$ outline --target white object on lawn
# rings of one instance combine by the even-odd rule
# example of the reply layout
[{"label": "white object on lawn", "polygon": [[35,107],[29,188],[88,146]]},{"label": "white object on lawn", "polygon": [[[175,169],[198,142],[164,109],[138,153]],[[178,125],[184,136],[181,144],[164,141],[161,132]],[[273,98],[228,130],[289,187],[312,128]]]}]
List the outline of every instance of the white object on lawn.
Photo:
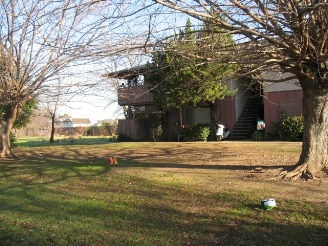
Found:
[{"label": "white object on lawn", "polygon": [[216,132],[217,140],[220,141],[228,137],[230,133],[230,131],[223,126],[225,125],[219,124],[218,123],[218,128]]},{"label": "white object on lawn", "polygon": [[275,199],[271,198],[270,199],[262,200],[261,203],[262,207],[265,209],[269,210],[276,206],[276,202]]}]

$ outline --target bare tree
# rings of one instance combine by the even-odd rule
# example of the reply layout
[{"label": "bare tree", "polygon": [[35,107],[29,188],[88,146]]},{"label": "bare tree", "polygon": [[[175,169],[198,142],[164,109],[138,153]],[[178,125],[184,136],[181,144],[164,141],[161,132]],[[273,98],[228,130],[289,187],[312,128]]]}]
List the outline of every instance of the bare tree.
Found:
[{"label": "bare tree", "polygon": [[[68,86],[77,93],[87,93],[90,88],[95,88],[97,84],[90,74],[96,74],[99,67],[94,65],[98,62],[108,60],[112,57],[118,57],[122,51],[138,47],[144,47],[146,37],[136,38],[131,31],[128,38],[123,27],[127,20],[132,20],[131,13],[135,13],[136,9],[148,7],[144,5],[127,5],[124,0],[111,1],[91,0],[72,0],[60,1],[50,0],[46,1],[42,0],[0,0],[0,52],[1,62],[0,77],[1,81],[0,88],[0,142],[2,142],[1,157],[13,155],[10,145],[9,134],[15,121],[28,101],[38,99],[44,94],[56,96],[57,90],[53,90],[57,84],[57,76],[59,75],[63,78],[81,74],[78,80]],[[64,83],[60,87],[65,88]],[[132,18],[136,19],[137,14]]]},{"label": "bare tree", "polygon": [[303,91],[303,105],[304,127],[302,151],[298,162],[294,170],[285,174],[286,178],[298,177],[303,174],[310,178],[315,178],[315,174],[327,166],[328,154],[327,144],[328,140],[328,32],[328,0],[260,0],[248,1],[230,0],[226,1],[216,0],[182,0],[178,1],[166,0],[155,0],[156,3],[175,11],[182,12],[204,22],[214,24],[234,34],[237,41],[243,49],[239,54],[235,54],[235,61],[251,70],[259,71],[278,67],[284,71],[289,72],[298,78],[301,87]]},{"label": "bare tree", "polygon": [[62,91],[64,89],[62,88],[61,87],[61,80],[59,77],[58,82],[58,83],[54,89],[58,93],[51,93],[50,95],[44,94],[39,97],[44,97],[41,101],[42,107],[46,117],[50,118],[51,125],[50,132],[50,143],[54,143],[55,127],[55,121],[57,116],[58,110],[62,104],[66,102],[66,101],[61,98],[66,94]]}]

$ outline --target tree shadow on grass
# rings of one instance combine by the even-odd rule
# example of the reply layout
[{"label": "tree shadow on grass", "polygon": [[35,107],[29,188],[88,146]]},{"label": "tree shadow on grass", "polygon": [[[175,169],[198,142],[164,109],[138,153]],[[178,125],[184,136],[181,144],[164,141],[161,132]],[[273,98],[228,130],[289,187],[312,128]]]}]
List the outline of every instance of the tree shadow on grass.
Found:
[{"label": "tree shadow on grass", "polygon": [[[23,186],[18,182],[15,191],[9,192],[4,185],[0,187],[0,194],[4,194],[0,200],[2,213],[0,221],[0,241],[5,245],[162,245],[328,245],[328,230],[324,211],[327,211],[327,204],[317,209],[314,203],[312,210],[303,215],[306,207],[299,204],[291,204],[286,201],[281,201],[282,206],[270,211],[263,211],[256,202],[259,197],[247,196],[242,193],[226,191],[222,194],[205,194],[201,191],[191,193],[190,187],[180,186],[169,186],[164,183],[151,181],[145,178],[133,177],[133,180],[127,180],[127,177],[118,175],[113,183],[106,186],[98,186],[94,182],[86,184],[86,190],[80,188],[73,184],[60,182],[56,190],[51,183],[39,185],[32,184]],[[308,218],[307,223],[302,220]]]},{"label": "tree shadow on grass", "polygon": [[154,163],[150,162],[144,163],[140,163],[133,161],[126,160],[117,164],[112,166],[116,168],[136,167],[157,168],[169,168],[190,169],[203,169],[224,170],[246,170],[250,171],[255,169],[256,168],[262,168],[263,170],[268,169],[290,168],[290,166],[283,165],[265,166],[258,165],[254,166],[244,165],[235,165],[223,164],[225,165],[218,164],[214,164],[210,165],[206,164],[186,164],[164,163]]},{"label": "tree shadow on grass", "polygon": [[[110,166],[102,161],[90,159],[76,158],[47,154],[43,155],[38,152],[32,152],[26,156],[22,156],[18,159],[7,159],[0,164],[0,178],[5,178],[5,179],[17,176],[17,174],[24,176],[31,176],[30,180],[25,178],[24,183],[34,183],[36,179],[45,183],[54,183],[64,181],[77,176],[80,179],[90,179],[90,177],[95,177],[110,172]],[[57,173],[57,175],[51,176],[52,173]],[[50,176],[52,178],[44,178]]]},{"label": "tree shadow on grass", "polygon": [[[286,165],[263,165],[225,164],[221,164],[209,162],[204,162],[200,160],[195,163],[185,163],[187,161],[171,162],[175,160],[166,157],[182,155],[188,155],[192,156],[195,155],[188,150],[172,149],[164,149],[160,151],[150,153],[140,150],[132,152],[130,149],[111,149],[107,152],[97,152],[97,148],[82,149],[70,147],[59,151],[55,150],[43,152],[37,149],[26,152],[22,152],[20,159],[9,160],[5,160],[3,168],[9,163],[12,169],[12,164],[26,167],[31,166],[35,166],[33,170],[41,178],[46,170],[50,169],[61,168],[66,171],[62,171],[62,177],[58,177],[50,182],[55,182],[67,179],[69,173],[74,172],[76,176],[81,178],[100,175],[100,174],[108,172],[113,168],[159,168],[180,169],[203,170],[224,170],[245,171],[247,178],[253,178],[271,170],[284,169],[292,169],[294,166]],[[216,161],[220,163],[220,159],[234,154],[228,153],[223,149],[217,152],[220,153]],[[80,169],[91,167],[98,167],[98,172],[90,172],[86,175]],[[114,165],[110,165],[108,161],[109,156],[118,156],[118,164]],[[256,168],[261,168],[260,172],[255,171]],[[162,162],[155,162],[159,160]]]}]

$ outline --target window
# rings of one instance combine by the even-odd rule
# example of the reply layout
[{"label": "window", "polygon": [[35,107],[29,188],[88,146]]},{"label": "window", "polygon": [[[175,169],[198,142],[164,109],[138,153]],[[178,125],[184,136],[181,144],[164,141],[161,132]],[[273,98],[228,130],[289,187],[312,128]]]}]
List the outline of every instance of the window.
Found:
[{"label": "window", "polygon": [[210,108],[206,107],[195,107],[191,108],[186,108],[186,123],[187,125],[200,124],[210,124]]}]

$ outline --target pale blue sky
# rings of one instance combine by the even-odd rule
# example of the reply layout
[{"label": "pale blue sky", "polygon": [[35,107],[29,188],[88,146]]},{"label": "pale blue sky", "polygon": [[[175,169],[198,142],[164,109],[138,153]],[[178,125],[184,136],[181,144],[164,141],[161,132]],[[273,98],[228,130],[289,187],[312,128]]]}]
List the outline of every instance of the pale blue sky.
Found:
[{"label": "pale blue sky", "polygon": [[[57,115],[69,114],[72,118],[89,118],[93,124],[98,120],[121,118],[123,117],[122,110],[115,101],[117,97],[117,87],[108,85],[106,86],[102,83],[103,86],[93,92],[89,95],[79,96],[73,99],[75,102],[65,103],[68,106],[62,107],[58,110]],[[138,14],[136,18],[133,17],[127,18],[125,24],[115,31],[118,33],[125,29],[127,42],[131,42],[130,38],[135,38],[136,42],[143,44],[149,29],[151,29],[152,35],[148,38],[153,42],[173,33],[174,28],[179,29],[184,25],[188,17],[177,12],[171,13],[167,9],[166,14],[159,16],[152,16],[150,25],[149,26],[150,15],[147,16],[147,13],[151,13],[155,9],[151,8],[144,11],[143,14]],[[94,69],[93,74],[89,74],[87,79],[85,78],[79,78],[81,80],[97,81],[102,75],[115,70],[125,69],[147,63],[145,59],[139,54],[132,54],[128,52],[124,51],[115,57],[109,59],[108,64],[102,64],[93,68]],[[108,46],[112,42],[115,40],[109,40]],[[112,44],[116,45],[117,40]],[[194,19],[193,24],[197,23]],[[120,115],[117,111],[121,111]]]},{"label": "pale blue sky", "polygon": [[[63,107],[59,109],[59,115],[69,114],[72,118],[89,118],[92,124],[97,122],[97,120],[110,119],[115,119],[119,116],[114,112],[117,110],[118,105],[116,104],[111,105],[106,107],[106,102],[103,103],[103,105],[96,106],[92,106],[92,105],[85,103],[82,102],[78,103],[72,103],[73,108]],[[122,118],[123,116],[122,115],[118,118]]]}]

